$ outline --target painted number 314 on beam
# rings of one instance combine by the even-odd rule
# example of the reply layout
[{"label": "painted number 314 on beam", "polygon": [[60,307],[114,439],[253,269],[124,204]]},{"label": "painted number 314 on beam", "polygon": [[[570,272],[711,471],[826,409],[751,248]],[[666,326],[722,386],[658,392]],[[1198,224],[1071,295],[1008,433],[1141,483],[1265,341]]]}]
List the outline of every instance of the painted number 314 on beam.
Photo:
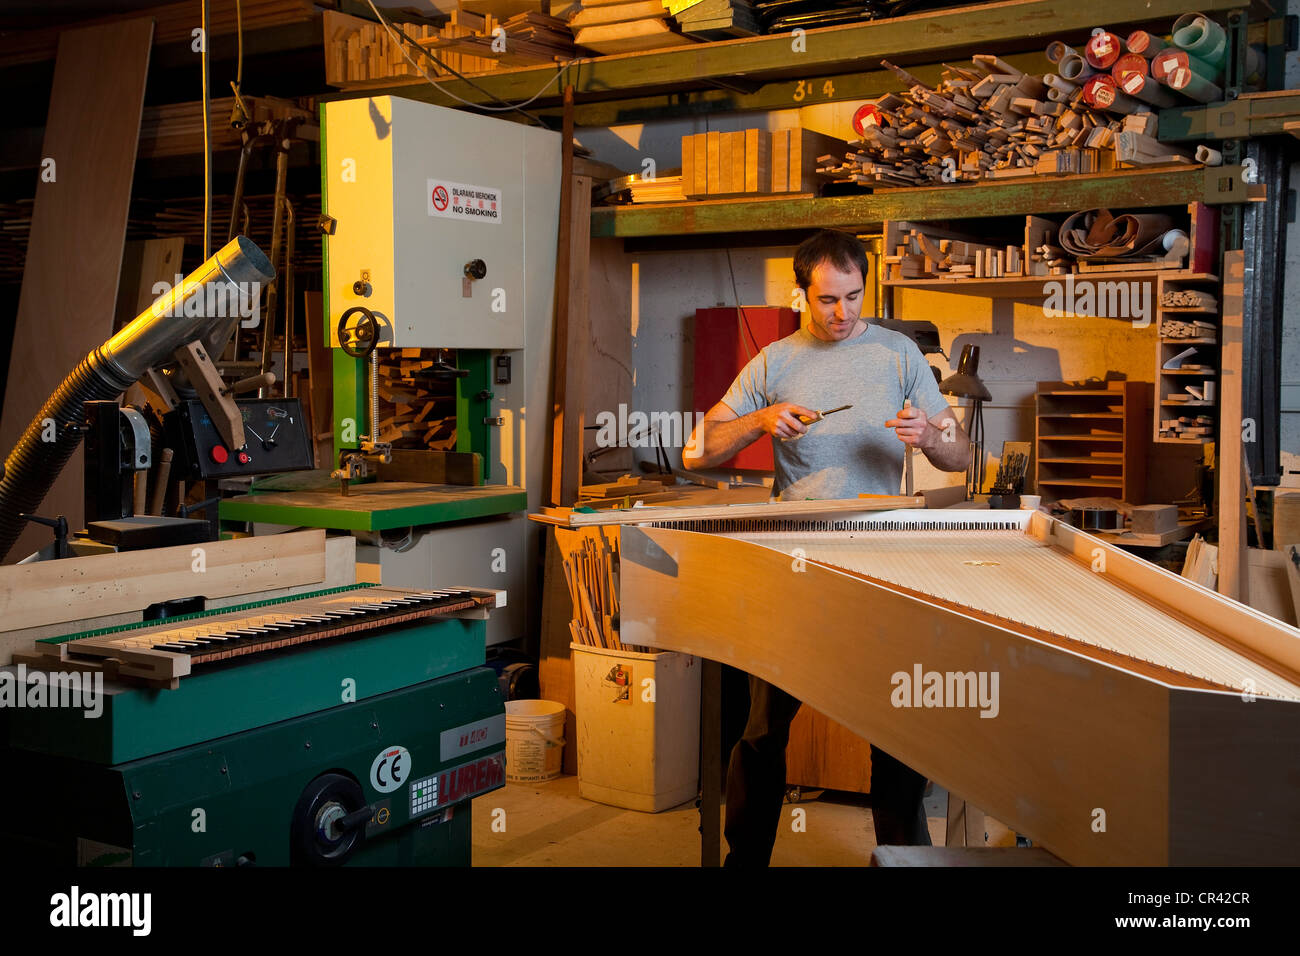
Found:
[{"label": "painted number 314 on beam", "polygon": [[[813,82],[800,80],[796,85],[792,95],[793,100],[797,102],[802,101],[811,94],[815,93],[815,86]],[[827,98],[833,97],[834,93],[833,81],[829,80],[824,81],[821,87],[822,94]]]}]

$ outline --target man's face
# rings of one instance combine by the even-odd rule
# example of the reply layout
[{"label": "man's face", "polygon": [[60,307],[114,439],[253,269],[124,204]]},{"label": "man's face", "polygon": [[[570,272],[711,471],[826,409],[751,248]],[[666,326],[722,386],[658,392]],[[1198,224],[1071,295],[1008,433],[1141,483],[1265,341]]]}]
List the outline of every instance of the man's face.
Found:
[{"label": "man's face", "polygon": [[833,262],[823,262],[813,269],[806,295],[810,311],[810,332],[818,338],[827,341],[840,341],[851,337],[861,331],[859,316],[862,304],[864,288],[864,276],[858,271],[843,272]]}]

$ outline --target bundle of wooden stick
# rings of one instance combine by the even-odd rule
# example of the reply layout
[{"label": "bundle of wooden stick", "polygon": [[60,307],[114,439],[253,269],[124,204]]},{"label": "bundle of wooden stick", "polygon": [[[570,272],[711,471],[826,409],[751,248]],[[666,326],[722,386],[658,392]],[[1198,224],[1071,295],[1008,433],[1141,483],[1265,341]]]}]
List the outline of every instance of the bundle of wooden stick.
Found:
[{"label": "bundle of wooden stick", "polygon": [[574,610],[575,618],[570,621],[571,634],[575,643],[607,649],[647,653],[652,649],[639,646],[623,645],[619,639],[619,540],[616,528],[607,538],[605,529],[599,526],[587,529],[582,539],[582,545],[563,557],[563,567]]},{"label": "bundle of wooden stick", "polygon": [[1166,308],[1193,308],[1209,310],[1217,310],[1217,300],[1212,294],[1199,290],[1186,289],[1174,290],[1163,291],[1161,305]]},{"label": "bundle of wooden stick", "polygon": [[909,85],[907,92],[882,96],[864,123],[862,138],[842,159],[834,157],[818,171],[837,180],[882,187],[971,182],[1032,175],[1090,173],[1115,168],[1117,164],[1147,165],[1159,162],[1191,161],[1179,150],[1154,143],[1154,114],[1112,115],[1085,103],[1082,88],[1055,75],[1029,75],[993,55],[973,56],[973,68],[948,66],[934,88],[889,61],[881,61]]},{"label": "bundle of wooden stick", "polygon": [[1209,339],[1214,340],[1217,336],[1217,329],[1213,323],[1199,320],[1185,321],[1164,318],[1160,327],[1160,336],[1167,338],[1181,339],[1186,338]]}]

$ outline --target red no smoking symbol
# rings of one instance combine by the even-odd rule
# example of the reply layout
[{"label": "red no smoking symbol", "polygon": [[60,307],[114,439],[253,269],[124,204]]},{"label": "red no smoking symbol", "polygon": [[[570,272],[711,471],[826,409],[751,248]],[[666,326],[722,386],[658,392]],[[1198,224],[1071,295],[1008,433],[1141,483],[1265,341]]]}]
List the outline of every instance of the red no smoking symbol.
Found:
[{"label": "red no smoking symbol", "polygon": [[440,211],[446,210],[449,199],[448,192],[444,186],[438,186],[433,190],[432,199],[436,209]]}]

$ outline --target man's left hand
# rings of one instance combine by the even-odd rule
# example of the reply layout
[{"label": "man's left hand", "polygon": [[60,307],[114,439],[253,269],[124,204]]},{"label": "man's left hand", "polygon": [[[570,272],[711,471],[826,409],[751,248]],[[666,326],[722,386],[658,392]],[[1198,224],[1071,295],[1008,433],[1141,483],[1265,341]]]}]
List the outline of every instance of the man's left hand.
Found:
[{"label": "man's left hand", "polygon": [[930,443],[932,431],[928,417],[924,411],[911,405],[909,400],[895,417],[886,422],[885,426],[896,430],[897,437],[909,446],[922,449]]}]

